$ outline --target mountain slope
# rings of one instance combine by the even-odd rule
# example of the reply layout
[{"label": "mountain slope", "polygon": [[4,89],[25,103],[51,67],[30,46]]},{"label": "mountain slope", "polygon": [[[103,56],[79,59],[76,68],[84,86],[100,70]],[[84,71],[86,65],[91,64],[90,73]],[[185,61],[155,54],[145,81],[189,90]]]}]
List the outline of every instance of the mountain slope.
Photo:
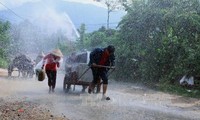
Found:
[{"label": "mountain slope", "polygon": [[[107,16],[107,9],[89,4],[83,4],[79,3],[62,1],[63,0],[50,1],[46,0],[48,1],[41,1],[32,3],[30,2],[18,7],[14,9],[11,9],[17,14],[15,14],[8,10],[0,11],[1,19],[9,20],[13,23],[17,23],[23,20],[24,19],[28,19],[31,21],[38,21],[38,19],[46,18],[44,17],[49,15],[46,14],[51,14],[52,10],[54,12],[54,16],[57,17],[55,14],[61,15],[65,14],[65,16],[69,16],[69,18],[73,24],[74,24],[76,29],[79,28],[82,23],[86,24],[87,33],[96,30],[100,27],[102,26],[106,26]],[[110,17],[110,27],[112,28],[116,27],[118,23],[121,19],[125,13],[121,11],[122,12],[118,11],[119,12],[111,12]],[[67,22],[71,22],[66,18],[61,18],[66,20],[66,25],[68,25]],[[43,13],[43,12],[48,10],[48,13]]]}]

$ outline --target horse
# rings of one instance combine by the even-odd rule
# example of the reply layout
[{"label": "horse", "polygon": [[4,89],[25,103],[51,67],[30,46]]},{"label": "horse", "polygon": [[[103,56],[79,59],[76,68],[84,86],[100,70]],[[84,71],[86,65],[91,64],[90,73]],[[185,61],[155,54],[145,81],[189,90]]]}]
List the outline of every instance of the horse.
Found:
[{"label": "horse", "polygon": [[34,73],[34,64],[30,58],[25,55],[21,54],[23,55],[16,56],[10,64],[9,63],[8,70],[8,76],[12,76],[12,71],[13,73],[15,67],[16,68],[18,69],[18,76],[19,78],[21,72],[22,74],[22,76],[25,77],[33,77]]}]

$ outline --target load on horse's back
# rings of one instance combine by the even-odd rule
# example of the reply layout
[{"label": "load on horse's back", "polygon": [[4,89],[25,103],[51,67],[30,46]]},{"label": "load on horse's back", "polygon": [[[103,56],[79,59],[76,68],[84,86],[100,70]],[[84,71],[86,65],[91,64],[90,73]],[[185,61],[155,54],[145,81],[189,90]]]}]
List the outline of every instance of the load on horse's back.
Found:
[{"label": "load on horse's back", "polygon": [[14,71],[14,68],[17,68],[19,73],[18,75],[19,77],[21,72],[23,77],[29,77],[27,76],[32,77],[33,77],[34,73],[34,64],[32,60],[27,56],[23,54],[22,55],[16,56],[12,61],[8,67],[8,76],[11,76],[13,71]]}]

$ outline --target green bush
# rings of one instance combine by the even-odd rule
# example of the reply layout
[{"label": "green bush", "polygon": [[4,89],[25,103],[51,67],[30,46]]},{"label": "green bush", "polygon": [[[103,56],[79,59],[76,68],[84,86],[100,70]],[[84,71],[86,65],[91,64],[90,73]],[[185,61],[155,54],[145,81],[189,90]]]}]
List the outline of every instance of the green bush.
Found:
[{"label": "green bush", "polygon": [[7,61],[1,58],[0,59],[0,68],[7,68],[8,64]]}]

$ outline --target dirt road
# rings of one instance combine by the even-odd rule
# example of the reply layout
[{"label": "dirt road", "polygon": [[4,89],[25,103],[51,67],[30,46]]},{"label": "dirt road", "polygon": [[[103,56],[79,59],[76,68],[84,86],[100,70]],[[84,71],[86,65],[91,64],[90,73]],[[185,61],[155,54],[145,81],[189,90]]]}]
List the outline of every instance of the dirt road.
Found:
[{"label": "dirt road", "polygon": [[101,101],[101,94],[90,94],[81,92],[81,86],[76,86],[76,90],[68,93],[63,93],[62,86],[64,75],[62,71],[59,71],[58,75],[56,88],[54,93],[48,94],[47,78],[42,82],[37,81],[35,78],[30,79],[14,78],[0,77],[0,98],[4,100],[10,101],[14,101],[19,99],[23,99],[25,101],[37,103],[46,107],[55,115],[61,116],[65,116],[71,120],[200,120],[200,100],[196,99],[188,98],[184,98],[179,96],[171,95],[164,93],[151,90],[143,87],[139,87],[133,84],[127,83],[121,83],[111,80],[109,82],[108,94],[111,99],[110,101]]}]

